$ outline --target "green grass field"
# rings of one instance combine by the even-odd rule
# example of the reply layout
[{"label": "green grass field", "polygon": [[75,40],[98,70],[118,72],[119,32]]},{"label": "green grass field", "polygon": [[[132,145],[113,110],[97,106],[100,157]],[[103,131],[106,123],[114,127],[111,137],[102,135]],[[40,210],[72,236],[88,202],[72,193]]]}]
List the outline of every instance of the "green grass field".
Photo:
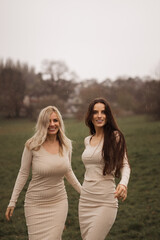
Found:
[{"label": "green grass field", "polygon": [[[117,218],[106,240],[129,240],[133,239],[138,240],[160,240],[160,230],[159,226],[160,216],[159,192],[160,168],[160,122],[148,120],[145,116],[132,117],[122,118],[118,120],[121,129],[125,135],[128,148],[129,158],[132,170],[128,191],[128,199],[123,203],[119,202],[119,209]],[[35,123],[22,119],[20,120],[0,120],[0,175],[1,179],[0,184],[0,240],[27,240],[27,232],[24,215],[23,204],[25,192],[27,188],[27,183],[18,200],[17,206],[11,221],[7,222],[5,219],[5,211],[11,195],[14,184],[20,165],[20,160],[25,141],[33,134]],[[88,130],[83,123],[75,120],[65,120],[66,134],[73,140],[73,145],[72,166],[75,173],[80,182],[83,182],[84,167],[81,160],[81,155],[84,148],[84,137],[88,135]],[[66,223],[66,228],[63,235],[63,240],[81,240],[80,234],[77,209],[79,196],[70,185],[66,183],[69,201],[69,211]]]}]

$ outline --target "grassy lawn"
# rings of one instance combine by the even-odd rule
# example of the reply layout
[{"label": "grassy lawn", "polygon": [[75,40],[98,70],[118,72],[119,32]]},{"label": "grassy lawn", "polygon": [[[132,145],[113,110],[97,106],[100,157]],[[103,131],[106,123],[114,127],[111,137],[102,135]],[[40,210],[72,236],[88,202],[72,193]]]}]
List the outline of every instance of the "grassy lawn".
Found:
[{"label": "grassy lawn", "polygon": [[[119,202],[119,209],[117,218],[106,240],[129,240],[133,239],[138,240],[159,240],[160,236],[159,219],[160,219],[159,188],[160,164],[160,122],[156,121],[150,121],[144,116],[137,116],[118,119],[119,124],[126,138],[128,149],[129,158],[132,170],[128,191],[128,199],[123,203]],[[27,183],[18,200],[17,206],[14,212],[11,222],[6,222],[4,215],[14,184],[20,165],[20,160],[25,141],[33,134],[35,123],[27,120],[0,120],[0,174],[1,178],[0,185],[0,240],[27,240],[27,232],[24,215],[23,204],[25,192],[27,188]],[[83,182],[84,167],[81,160],[81,155],[84,148],[84,137],[88,135],[88,130],[83,123],[75,120],[65,120],[66,134],[73,140],[73,147],[72,164],[74,172],[81,183]],[[63,240],[81,240],[80,234],[77,209],[79,196],[70,185],[66,182],[69,201],[69,211],[66,223],[66,228],[63,235]]]}]

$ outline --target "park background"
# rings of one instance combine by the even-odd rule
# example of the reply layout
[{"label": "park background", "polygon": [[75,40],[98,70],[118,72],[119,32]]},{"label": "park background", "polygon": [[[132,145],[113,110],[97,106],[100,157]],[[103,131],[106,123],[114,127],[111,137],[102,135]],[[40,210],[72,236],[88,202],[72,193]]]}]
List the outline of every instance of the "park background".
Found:
[{"label": "park background", "polygon": [[[0,236],[2,240],[27,239],[27,232],[25,223],[23,207],[24,193],[27,188],[27,184],[20,196],[11,222],[7,222],[4,215],[14,184],[19,169],[21,156],[25,142],[34,132],[35,121],[40,110],[44,107],[50,105],[54,105],[58,107],[61,112],[65,122],[67,136],[73,140],[73,150],[72,163],[73,169],[80,182],[83,183],[84,167],[81,160],[81,155],[84,149],[84,139],[89,133],[84,123],[84,117],[88,103],[94,98],[101,96],[109,100],[120,127],[124,134],[127,142],[129,159],[132,168],[131,177],[128,190],[128,198],[123,204],[119,203],[119,210],[117,219],[107,239],[111,240],[122,239],[128,240],[132,239],[159,240],[160,233],[159,224],[160,211],[159,200],[159,180],[160,170],[159,165],[160,147],[160,80],[135,78],[119,79],[112,81],[108,79],[100,83],[93,79],[79,82],[64,79],[67,69],[64,63],[52,61],[47,65],[48,73],[48,79],[43,80],[41,73],[36,74],[26,65],[8,60],[5,64],[1,62],[0,69],[0,108],[1,112],[0,121],[0,174],[1,178],[0,197],[1,206],[0,211]],[[69,211],[63,238],[67,240],[72,239],[81,240],[78,219],[78,201],[79,197],[72,187],[66,183],[69,200]]]},{"label": "park background", "polygon": [[[159,13],[160,7],[160,0],[143,0],[139,1],[125,0],[85,0],[79,1],[45,0],[16,0],[12,2],[8,0],[0,0],[0,29],[1,33],[0,50],[0,174],[1,178],[0,185],[0,240],[27,240],[27,232],[24,215],[23,204],[27,183],[20,196],[11,223],[5,220],[5,211],[9,201],[20,165],[21,156],[25,142],[34,132],[34,127],[39,111],[46,106],[55,105],[61,112],[65,123],[67,136],[73,140],[72,168],[82,184],[85,170],[81,160],[81,155],[84,149],[84,138],[90,133],[84,123],[84,116],[89,102],[96,97],[105,97],[110,103],[119,125],[125,136],[128,148],[129,159],[132,170],[128,190],[128,199],[123,203],[119,202],[119,211],[116,221],[107,238],[109,240],[128,240],[132,239],[159,240],[160,236],[159,221],[160,217],[159,190],[160,130],[160,49],[160,17]],[[79,196],[70,185],[66,182],[69,201],[69,211],[63,236],[64,240],[74,239],[81,240],[78,219],[78,202]]]}]

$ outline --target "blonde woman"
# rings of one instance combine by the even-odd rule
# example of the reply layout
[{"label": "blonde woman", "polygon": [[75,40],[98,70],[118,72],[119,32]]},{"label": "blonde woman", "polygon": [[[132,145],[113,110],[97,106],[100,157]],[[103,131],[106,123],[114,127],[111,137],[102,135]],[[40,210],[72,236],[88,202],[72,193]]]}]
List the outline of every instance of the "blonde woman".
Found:
[{"label": "blonde woman", "polygon": [[60,113],[56,107],[52,106],[48,106],[41,111],[39,115],[34,136],[26,142],[21,161],[21,165],[10,201],[6,211],[6,219],[10,220],[17,202],[18,197],[26,182],[31,168],[32,168],[32,178],[26,193],[24,206],[26,222],[28,229],[29,240],[39,240],[43,239],[48,240],[60,240],[62,235],[68,210],[68,203],[67,196],[64,184],[64,175],[69,183],[74,187],[76,191],[80,193],[81,189],[81,186],[74,174],[71,167],[71,154],[72,148],[71,141],[65,136],[63,120]]}]

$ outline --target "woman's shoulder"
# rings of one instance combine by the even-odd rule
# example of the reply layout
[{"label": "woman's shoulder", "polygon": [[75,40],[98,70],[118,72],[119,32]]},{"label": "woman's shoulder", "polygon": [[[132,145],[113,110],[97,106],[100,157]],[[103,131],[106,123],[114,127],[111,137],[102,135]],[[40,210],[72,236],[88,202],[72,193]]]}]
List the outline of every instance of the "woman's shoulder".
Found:
[{"label": "woman's shoulder", "polygon": [[91,140],[92,135],[88,135],[90,136],[85,137],[84,142],[85,146],[89,144],[90,138]]},{"label": "woman's shoulder", "polygon": [[24,145],[23,152],[22,151],[22,156],[29,157],[33,156],[33,151],[28,148],[28,147]]},{"label": "woman's shoulder", "polygon": [[113,132],[117,142],[122,141],[120,140],[124,139],[124,137],[123,133],[119,130],[116,130]]},{"label": "woman's shoulder", "polygon": [[115,137],[119,137],[120,136],[120,132],[118,130],[114,130],[113,132]]}]

